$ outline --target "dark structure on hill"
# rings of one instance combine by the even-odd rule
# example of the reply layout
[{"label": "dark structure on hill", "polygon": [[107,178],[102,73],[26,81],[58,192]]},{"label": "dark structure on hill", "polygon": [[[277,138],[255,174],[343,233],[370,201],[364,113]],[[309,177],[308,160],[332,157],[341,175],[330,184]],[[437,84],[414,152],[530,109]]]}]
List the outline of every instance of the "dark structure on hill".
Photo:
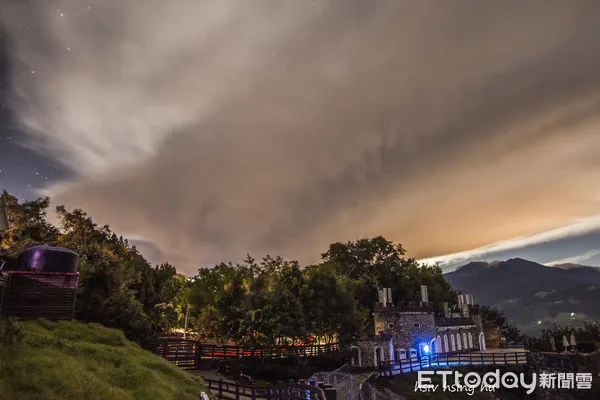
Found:
[{"label": "dark structure on hill", "polygon": [[20,253],[16,266],[9,270],[0,270],[0,313],[5,316],[17,317],[23,319],[45,318],[51,320],[68,320],[73,318],[75,301],[79,275],[77,271],[79,260],[79,255],[71,250],[56,246],[43,245],[29,248]]},{"label": "dark structure on hill", "polygon": [[471,294],[460,295],[457,310],[452,312],[447,302],[442,305],[443,314],[437,314],[434,310],[433,304],[429,303],[427,287],[421,286],[422,301],[415,304],[393,304],[390,287],[379,291],[379,301],[374,308],[374,336],[358,339],[351,346],[351,366],[359,368],[374,368],[383,363],[413,359],[434,354],[479,351],[486,351],[486,338],[483,331],[479,308]]}]

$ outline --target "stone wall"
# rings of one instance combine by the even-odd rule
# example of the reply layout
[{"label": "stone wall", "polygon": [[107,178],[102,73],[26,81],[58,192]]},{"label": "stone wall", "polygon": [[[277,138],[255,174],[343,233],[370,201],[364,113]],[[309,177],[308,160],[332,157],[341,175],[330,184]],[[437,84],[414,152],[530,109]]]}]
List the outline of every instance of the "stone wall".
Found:
[{"label": "stone wall", "polygon": [[[430,349],[431,352],[446,352],[474,350],[481,350],[479,336],[482,331],[482,322],[478,307],[470,306],[467,319],[464,314],[456,314],[454,319],[449,313],[446,319],[436,318],[430,305],[424,304],[414,307],[398,307],[389,304],[377,304],[373,314],[375,334],[385,333],[392,337],[394,360],[405,355],[410,358],[409,349],[415,349],[419,352],[419,344],[434,344]],[[448,344],[447,349],[444,342],[444,335],[448,336]],[[451,334],[455,336],[454,347],[452,343]],[[436,324],[447,324],[442,327]],[[457,339],[457,333],[460,340],[460,345]],[[471,338],[469,342],[469,333]]]},{"label": "stone wall", "polygon": [[376,334],[382,331],[392,336],[394,348],[403,348],[407,349],[412,348],[418,348],[418,343],[424,341],[428,342],[435,337],[436,331],[434,321],[434,314],[427,312],[401,312],[392,310],[388,312],[374,313]]},{"label": "stone wall", "polygon": [[472,311],[470,317],[478,328],[480,332],[483,330],[481,314],[478,312],[475,313],[473,312]]},{"label": "stone wall", "polygon": [[[392,344],[392,338],[375,338],[373,339],[365,339],[354,342],[351,346],[351,358],[350,362],[352,367],[370,367],[375,368],[377,365],[375,358],[375,349],[381,347],[382,361],[388,361],[392,358],[390,352]],[[359,360],[357,360],[357,348],[360,355]]]}]

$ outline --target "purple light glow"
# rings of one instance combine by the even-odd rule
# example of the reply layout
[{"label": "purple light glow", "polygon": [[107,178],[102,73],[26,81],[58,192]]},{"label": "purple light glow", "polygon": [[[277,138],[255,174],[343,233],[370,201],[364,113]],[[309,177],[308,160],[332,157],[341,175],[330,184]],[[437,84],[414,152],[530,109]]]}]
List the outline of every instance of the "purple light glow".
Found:
[{"label": "purple light glow", "polygon": [[39,265],[41,260],[40,261],[41,256],[41,252],[40,251],[36,251],[33,256],[31,266],[32,269],[36,270],[40,269],[41,265]]}]

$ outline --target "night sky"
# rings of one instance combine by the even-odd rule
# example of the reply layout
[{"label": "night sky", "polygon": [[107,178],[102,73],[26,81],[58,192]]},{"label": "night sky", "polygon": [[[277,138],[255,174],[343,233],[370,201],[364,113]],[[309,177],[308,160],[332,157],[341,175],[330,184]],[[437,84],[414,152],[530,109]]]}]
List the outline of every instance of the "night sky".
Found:
[{"label": "night sky", "polygon": [[[10,69],[8,55],[9,40],[3,35],[0,39],[0,189],[5,189],[10,193],[18,197],[21,201],[34,199],[39,197],[39,192],[53,182],[65,179],[70,175],[57,163],[37,152],[28,149],[26,145],[28,137],[20,128],[20,123],[17,117],[11,112],[10,99]],[[26,75],[21,73],[16,79],[27,79]]]},{"label": "night sky", "polygon": [[252,2],[133,0],[94,0],[19,1],[0,1],[0,186],[23,200],[49,194],[54,203],[85,209],[94,219],[133,239],[152,262],[171,261],[184,273],[222,261],[238,261],[248,252],[258,256],[269,253],[312,263],[330,243],[377,235],[402,243],[411,256],[452,267],[472,259],[494,260],[521,257],[549,264],[565,262],[600,265],[600,73],[600,3],[596,1],[481,1],[425,2],[338,0],[309,2],[256,0]]}]

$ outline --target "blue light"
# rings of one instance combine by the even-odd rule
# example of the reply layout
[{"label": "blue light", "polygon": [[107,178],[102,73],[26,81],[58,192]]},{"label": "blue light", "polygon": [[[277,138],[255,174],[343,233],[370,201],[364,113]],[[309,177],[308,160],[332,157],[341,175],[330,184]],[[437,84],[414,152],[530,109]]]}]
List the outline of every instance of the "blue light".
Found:
[{"label": "blue light", "polygon": [[430,352],[430,346],[426,344],[424,345],[423,346],[423,351],[425,354],[429,354]]}]

